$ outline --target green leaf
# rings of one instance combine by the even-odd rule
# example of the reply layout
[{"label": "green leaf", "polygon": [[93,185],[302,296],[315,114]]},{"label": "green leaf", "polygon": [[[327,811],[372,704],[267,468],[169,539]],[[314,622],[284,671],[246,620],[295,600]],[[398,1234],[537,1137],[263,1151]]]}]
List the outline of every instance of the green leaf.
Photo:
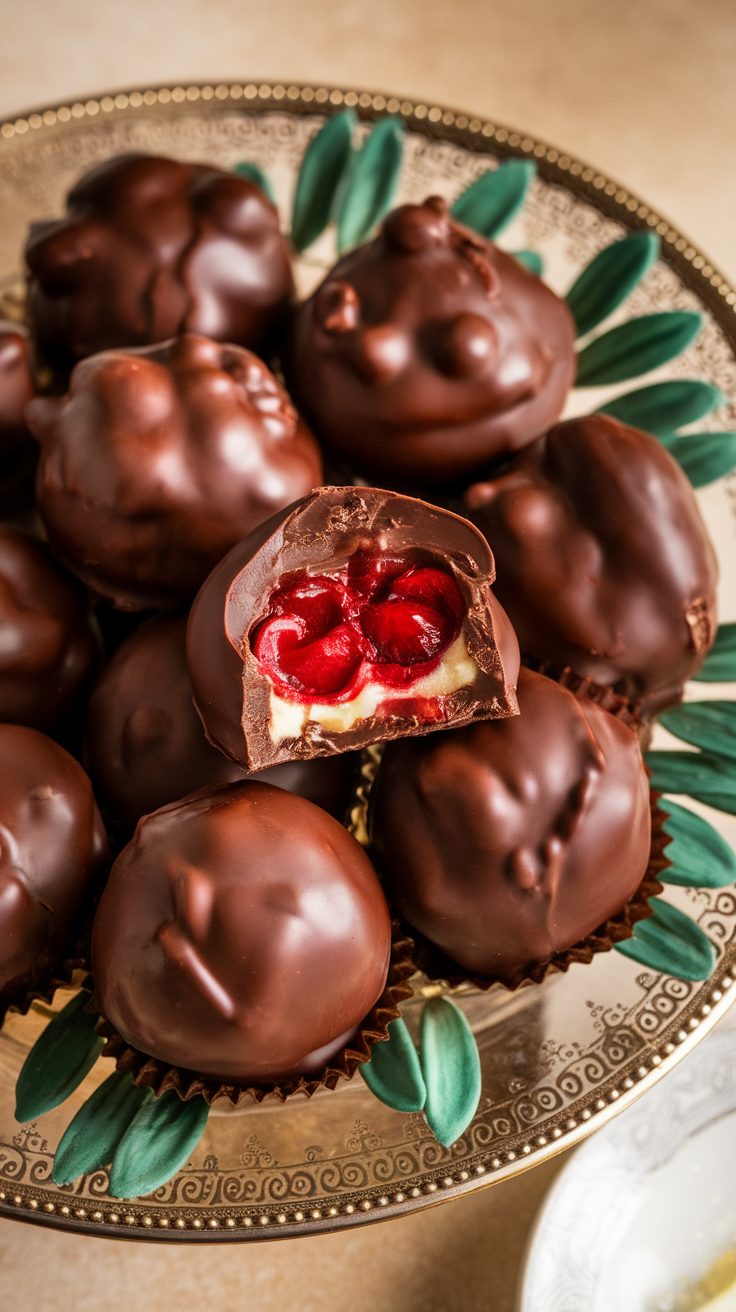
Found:
[{"label": "green leaf", "polygon": [[376,1044],[372,1051],[371,1061],[361,1066],[361,1073],[368,1086],[377,1098],[390,1107],[403,1112],[417,1112],[424,1108],[426,1097],[426,1089],[418,1056],[406,1024],[401,1017],[389,1022],[389,1041]]},{"label": "green leaf", "polygon": [[686,795],[731,814],[736,814],[736,767],[733,760],[710,752],[686,752],[657,750],[646,753],[645,761],[652,775],[651,786],[657,791]]},{"label": "green leaf", "polygon": [[699,420],[726,401],[722,392],[711,384],[699,380],[677,379],[653,384],[622,395],[601,406],[598,412],[611,415],[626,424],[643,430],[661,438],[672,435],[676,430]]},{"label": "green leaf", "polygon": [[468,1021],[458,1007],[447,998],[439,996],[427,1000],[422,1014],[420,1048],[422,1069],[427,1093],[424,1114],[429,1125],[439,1142],[448,1147],[456,1141],[471,1122],[479,1102],[481,1090],[481,1068],[477,1045]]},{"label": "green leaf", "polygon": [[368,239],[392,205],[398,184],[402,164],[404,128],[401,122],[393,118],[387,118],[380,121],[372,131],[353,163],[338,220],[338,249],[341,253]]},{"label": "green leaf", "polygon": [[720,888],[736,882],[736,855],[730,845],[706,820],[669,799],[660,799],[657,806],[668,815],[662,827],[672,840],[665,849],[665,855],[673,865],[657,876],[664,883],[693,887]]},{"label": "green leaf", "polygon": [[541,277],[544,267],[543,259],[535,250],[518,250],[510,253],[522,264],[538,277]]},{"label": "green leaf", "polygon": [[736,680],[736,623],[727,623],[719,626],[714,646],[707,655],[700,671],[691,677],[695,680],[705,682],[724,682]]},{"label": "green leaf", "polygon": [[62,1185],[71,1183],[79,1177],[109,1164],[123,1136],[142,1106],[153,1098],[152,1090],[135,1086],[129,1074],[115,1071],[95,1091],[79,1110],[64,1133],[57,1149],[52,1173],[55,1183]]},{"label": "green leaf", "polygon": [[536,163],[530,160],[513,159],[501,163],[496,169],[485,172],[456,200],[451,210],[452,217],[459,222],[476,230],[489,239],[495,238],[512,222],[524,204],[529,186],[536,173]]},{"label": "green leaf", "polygon": [[59,1105],[77,1088],[94,1064],[104,1047],[104,1040],[93,1032],[99,1016],[83,1010],[90,1000],[89,992],[82,990],[50,1021],[27,1056],[16,1083],[16,1120],[22,1123],[30,1122]]},{"label": "green leaf", "polygon": [[697,747],[736,760],[736,701],[712,700],[682,704],[661,713],[660,719],[665,728],[676,737]]},{"label": "green leaf", "polygon": [[242,161],[235,165],[233,171],[238,175],[256,184],[264,193],[272,203],[276,203],[272,185],[266,173],[255,163],[248,161]]},{"label": "green leaf", "polygon": [[109,1188],[110,1196],[118,1198],[134,1198],[150,1193],[168,1181],[186,1162],[202,1136],[207,1123],[208,1105],[199,1094],[185,1103],[174,1090],[169,1090],[159,1098],[147,1103],[139,1110],[123,1136],[113,1156]]},{"label": "green leaf", "polygon": [[703,487],[732,472],[736,465],[736,432],[706,432],[662,439],[671,454],[679,463],[695,488]]},{"label": "green leaf", "polygon": [[681,354],[692,341],[700,330],[702,319],[700,314],[687,311],[668,311],[632,319],[597,337],[579,352],[576,386],[599,386],[616,383],[648,372]]},{"label": "green leaf", "polygon": [[320,236],[330,219],[333,200],[352,157],[351,135],[353,126],[357,120],[354,110],[345,110],[329,119],[309,144],[303,158],[297,181],[293,207],[291,238],[296,251],[302,251]]},{"label": "green leaf", "polygon": [[716,961],[716,950],[709,938],[691,918],[670,904],[656,897],[648,899],[654,910],[652,917],[638,922],[634,926],[633,937],[615,945],[617,951],[654,970],[687,980],[700,981],[709,978]]},{"label": "green leaf", "polygon": [[626,298],[641,280],[659,254],[660,242],[656,234],[647,231],[633,233],[607,247],[596,256],[581,273],[567,293],[566,300],[576,324],[578,336],[585,335],[611,314]]}]

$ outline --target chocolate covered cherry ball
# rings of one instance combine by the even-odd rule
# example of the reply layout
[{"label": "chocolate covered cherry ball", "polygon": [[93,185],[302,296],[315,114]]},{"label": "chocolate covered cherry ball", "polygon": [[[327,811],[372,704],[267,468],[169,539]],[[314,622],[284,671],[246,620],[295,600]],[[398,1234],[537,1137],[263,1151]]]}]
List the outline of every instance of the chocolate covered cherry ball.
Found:
[{"label": "chocolate covered cherry ball", "polygon": [[290,393],[332,455],[382,486],[435,484],[467,476],[486,463],[523,447],[558,418],[575,373],[573,320],[565,304],[536,276],[478,234],[452,221],[444,201],[432,196],[422,205],[404,205],[388,215],[377,238],[341,259],[314,294],[294,314],[283,362]]},{"label": "chocolate covered cherry ball", "polygon": [[515,984],[526,969],[572,946],[622,909],[642,880],[649,861],[651,827],[648,785],[637,740],[631,730],[591,701],[578,701],[569,691],[543,676],[522,668],[518,689],[520,716],[388,744],[371,794],[369,825],[390,900],[410,923],[468,972]]},{"label": "chocolate covered cherry ball", "polygon": [[30,342],[27,332],[18,325],[4,320],[0,320],[0,478],[10,471],[22,456],[33,444],[24,422],[23,415],[24,405],[36,394],[30,367]]},{"label": "chocolate covered cherry ball", "polygon": [[34,729],[3,723],[0,727],[0,1019],[8,1004],[23,1002],[27,992],[47,982],[49,973],[73,946],[89,910],[89,895],[104,869],[108,854],[107,837],[93,796],[90,781],[80,765],[62,747]]},{"label": "chocolate covered cherry ball", "polygon": [[111,350],[85,360],[74,369],[66,397],[36,399],[25,408],[28,424],[42,447],[37,480],[37,503],[55,551],[91,588],[125,610],[168,605],[191,597],[226,551],[275,512],[306,493],[321,480],[321,459],[314,439],[299,420],[282,387],[259,358],[245,350],[189,334],[140,352]]},{"label": "chocolate covered cherry ball", "polygon": [[47,358],[63,365],[108,348],[152,344],[187,331],[256,349],[266,345],[294,294],[289,249],[279,230],[278,212],[258,186],[244,178],[210,166],[141,154],[126,154],[107,160],[86,173],[67,195],[67,218],[33,224],[25,251],[30,274],[28,310],[33,330]]},{"label": "chocolate covered cherry ball", "polygon": [[57,565],[44,544],[16,530],[0,527],[0,721],[24,724],[50,733],[63,719],[76,712],[93,679],[99,653],[98,643],[90,623],[89,604],[82,588]]},{"label": "chocolate covered cherry ball", "polygon": [[[247,773],[208,742],[193,702],[193,690],[186,662],[185,642],[187,614],[158,616],[145,622],[118,648],[96,685],[89,702],[86,742],[87,764],[99,799],[125,830],[132,830],[140,817],[209,785],[243,779]],[[277,765],[256,777],[303,796],[341,819],[348,805],[357,754],[349,752],[334,757]]]},{"label": "chocolate covered cherry ball", "polygon": [[227,1083],[257,1083],[318,1073],[350,1040],[385,988],[390,950],[390,922],[387,904],[374,870],[363,850],[338,822],[308,801],[263,783],[247,781],[208,789],[145,818],[113,867],[95,919],[91,951],[96,993],[102,1012],[128,1043],[160,1060]]},{"label": "chocolate covered cherry ball", "polygon": [[683,683],[700,668],[717,632],[716,596],[717,562],[690,483],[680,466],[659,441],[606,415],[596,414],[559,424],[520,454],[495,478],[472,485],[465,493],[463,511],[485,533],[497,564],[496,591],[517,632],[522,652],[572,669],[631,698],[648,715],[681,697]]}]

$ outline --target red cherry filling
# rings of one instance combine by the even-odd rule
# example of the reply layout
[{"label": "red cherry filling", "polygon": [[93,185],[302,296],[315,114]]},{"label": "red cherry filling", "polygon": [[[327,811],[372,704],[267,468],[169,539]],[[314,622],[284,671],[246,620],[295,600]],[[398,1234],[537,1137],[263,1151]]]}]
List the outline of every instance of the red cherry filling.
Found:
[{"label": "red cherry filling", "polygon": [[428,674],[459,633],[465,607],[458,587],[451,575],[438,567],[413,565],[409,561],[360,551],[352,557],[347,568],[333,574],[311,577],[302,572],[288,578],[270,595],[269,614],[258,626],[252,638],[252,651],[271,679],[303,697],[348,700],[370,681],[400,688]]}]

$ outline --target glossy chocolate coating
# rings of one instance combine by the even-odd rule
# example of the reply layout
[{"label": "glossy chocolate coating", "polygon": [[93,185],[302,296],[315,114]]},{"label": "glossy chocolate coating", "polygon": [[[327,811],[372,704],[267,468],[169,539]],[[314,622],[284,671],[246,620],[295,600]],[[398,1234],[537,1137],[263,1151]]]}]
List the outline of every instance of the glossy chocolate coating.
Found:
[{"label": "glossy chocolate coating", "polygon": [[278,212],[254,182],[213,167],[130,153],[100,163],[78,181],[67,197],[67,218],[33,224],[25,253],[30,272],[28,309],[35,335],[48,359],[64,364],[108,348],[154,344],[186,331],[257,349],[267,342],[291,300],[293,286],[288,245],[279,232]]},{"label": "glossy chocolate coating", "polygon": [[30,343],[28,335],[19,325],[0,319],[0,477],[11,469],[25,450],[33,445],[23,419],[24,405],[36,394],[30,367]]},{"label": "glossy chocolate coating", "polygon": [[99,656],[98,644],[90,624],[88,601],[80,586],[56,565],[45,545],[23,533],[0,527],[0,719],[50,732],[66,714],[74,710],[91,683]]},{"label": "glossy chocolate coating", "polygon": [[468,972],[514,983],[525,968],[575,944],[623,907],[639,885],[648,864],[651,836],[648,784],[637,742],[631,730],[591,701],[581,701],[546,677],[522,668],[518,685],[520,716],[502,721],[492,721],[418,740],[406,739],[388,744],[371,794],[369,824],[390,899],[408,921]]},{"label": "glossy chocolate coating", "polygon": [[70,949],[82,927],[94,881],[102,874],[108,854],[107,837],[93,796],[90,780],[77,762],[62,747],[34,729],[3,723],[0,727],[0,1016],[10,1002],[22,1003],[25,993],[41,982]]},{"label": "glossy chocolate coating", "polygon": [[318,1071],[343,1047],[384,990],[390,951],[390,920],[386,901],[370,861],[354,839],[331,816],[303,799],[263,783],[248,781],[209,789],[145,818],[113,867],[93,925],[92,958],[96,995],[104,1014],[128,1042],[159,1059],[226,1082],[255,1083]]},{"label": "glossy chocolate coating", "polygon": [[309,491],[321,479],[321,462],[316,442],[298,419],[285,392],[261,360],[245,350],[189,334],[141,352],[104,352],[80,363],[72,373],[69,393],[60,399],[40,398],[26,406],[27,423],[42,446],[36,487],[39,509],[56,551],[90,587],[124,609],[144,609],[190,598],[226,552],[277,510]]},{"label": "glossy chocolate coating", "polygon": [[[244,779],[247,773],[207,742],[200,718],[195,710],[185,654],[186,613],[147,620],[116,652],[93,691],[89,705],[86,742],[87,762],[97,796],[125,830],[132,830],[140,817],[209,785]],[[341,819],[347,807],[357,758],[353,752],[334,757],[277,765],[257,777],[305,797]]]},{"label": "glossy chocolate coating", "polygon": [[378,237],[342,258],[311,298],[295,311],[283,365],[291,394],[331,453],[365,476],[384,484],[427,485],[467,476],[490,460],[522,448],[558,418],[575,375],[574,324],[565,304],[534,274],[476,233],[451,221],[444,201],[433,196],[422,205],[405,205],[389,214]]},{"label": "glossy chocolate coating", "polygon": [[343,732],[326,730],[321,723],[309,720],[300,738],[273,743],[269,730],[271,685],[251,649],[251,637],[266,612],[270,593],[284,577],[303,569],[316,576],[346,562],[359,550],[379,550],[389,555],[418,551],[442,565],[455,580],[466,608],[461,632],[477,670],[474,682],[447,696],[447,723],[466,723],[475,719],[516,714],[515,685],[519,667],[518,644],[507,618],[491,590],[495,570],[491,553],[483,537],[464,519],[415,499],[380,490],[361,488],[323,488],[265,524],[221,561],[198,594],[191,611],[187,635],[187,657],[195,699],[208,739],[229,757],[254,770],[280,762],[341,752],[407,733],[426,733],[438,728],[398,709],[390,720],[370,715]]},{"label": "glossy chocolate coating", "polygon": [[608,416],[594,415],[560,424],[518,456],[500,476],[468,488],[463,509],[489,539],[497,564],[496,590],[515,627],[523,653],[560,663],[643,704],[645,714],[680,698],[683,682],[697,671],[715,638],[717,562],[691,486],[683,471],[659,441]]}]

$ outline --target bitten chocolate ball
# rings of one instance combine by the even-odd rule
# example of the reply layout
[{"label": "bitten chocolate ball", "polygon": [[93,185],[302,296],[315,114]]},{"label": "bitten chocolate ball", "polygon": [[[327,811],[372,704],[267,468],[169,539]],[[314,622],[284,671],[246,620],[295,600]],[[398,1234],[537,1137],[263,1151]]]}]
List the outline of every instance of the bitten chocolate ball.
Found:
[{"label": "bitten chocolate ball", "polygon": [[88,777],[77,762],[56,743],[35,730],[16,725],[2,724],[0,728],[0,1019],[7,1005],[22,1003],[28,991],[46,982],[49,973],[72,947],[88,912],[90,892],[103,871],[108,855],[107,838]]},{"label": "bitten chocolate ball", "polygon": [[371,794],[369,823],[389,898],[410,923],[468,972],[514,984],[526,969],[577,943],[622,909],[640,883],[648,865],[651,831],[648,785],[637,740],[631,730],[591,701],[578,701],[570,692],[543,676],[523,669],[518,684],[520,716],[437,734],[428,739],[406,739],[388,744]]},{"label": "bitten chocolate ball", "polygon": [[156,343],[186,331],[257,349],[264,346],[283,316],[294,292],[288,245],[280,234],[277,211],[254,182],[213,167],[130,153],[100,163],[77,182],[67,197],[67,218],[33,224],[25,252],[30,274],[28,309],[34,332],[47,358],[64,366],[103,349]]},{"label": "bitten chocolate ball", "polygon": [[384,485],[429,485],[467,476],[490,460],[522,448],[559,417],[575,371],[573,322],[565,304],[519,262],[472,231],[452,221],[443,200],[432,196],[422,205],[405,205],[389,214],[377,239],[343,257],[314,294],[295,313],[283,362],[290,393],[330,452],[363,475]]},{"label": "bitten chocolate ball", "polygon": [[522,652],[572,669],[633,699],[646,715],[682,697],[682,684],[700,668],[717,632],[716,601],[717,562],[691,486],[683,471],[658,440],[603,414],[561,423],[519,455],[499,477],[471,486],[464,496],[464,510],[489,540],[497,565],[496,590],[516,629]]},{"label": "bitten chocolate ball", "polygon": [[354,750],[404,734],[425,734],[446,725],[517,713],[515,687],[519,664],[518,643],[508,619],[493,595],[494,562],[485,539],[467,520],[416,499],[373,488],[324,487],[281,513],[233,548],[207,579],[191,608],[187,634],[187,658],[196,703],[209,740],[233,760],[252,770]]},{"label": "bitten chocolate ball", "polygon": [[23,415],[24,405],[36,394],[30,367],[30,341],[27,333],[16,324],[0,319],[0,477],[4,476],[14,467],[25,452],[32,448],[33,444],[24,422]]},{"label": "bitten chocolate ball", "polygon": [[243,782],[209,789],[145,818],[113,867],[95,919],[91,952],[96,994],[103,1013],[128,1043],[163,1061],[224,1082],[261,1083],[296,1075],[315,1074],[348,1043],[385,988],[390,950],[390,921],[386,901],[370,861],[349,833],[328,814],[303,799],[263,783]]},{"label": "bitten chocolate ball", "polygon": [[105,352],[80,363],[72,373],[69,393],[60,399],[40,398],[26,406],[27,422],[42,447],[36,484],[38,505],[54,549],[91,588],[123,609],[141,609],[179,602],[192,596],[225,552],[275,512],[310,490],[321,478],[321,463],[316,443],[296,415],[284,391],[262,361],[247,351],[190,334],[141,352]]},{"label": "bitten chocolate ball", "polygon": [[[120,646],[103,673],[90,698],[86,738],[87,764],[99,799],[125,830],[132,830],[140,817],[209,785],[243,779],[247,773],[208,743],[195,707],[185,656],[186,613],[149,619]],[[304,797],[341,819],[348,805],[357,754],[348,752],[335,757],[277,765],[256,777]]]},{"label": "bitten chocolate ball", "polygon": [[56,565],[45,545],[16,530],[0,528],[0,720],[48,731],[55,729],[66,715],[75,711],[92,681],[99,654],[98,644],[91,626],[87,598],[78,584]]}]

